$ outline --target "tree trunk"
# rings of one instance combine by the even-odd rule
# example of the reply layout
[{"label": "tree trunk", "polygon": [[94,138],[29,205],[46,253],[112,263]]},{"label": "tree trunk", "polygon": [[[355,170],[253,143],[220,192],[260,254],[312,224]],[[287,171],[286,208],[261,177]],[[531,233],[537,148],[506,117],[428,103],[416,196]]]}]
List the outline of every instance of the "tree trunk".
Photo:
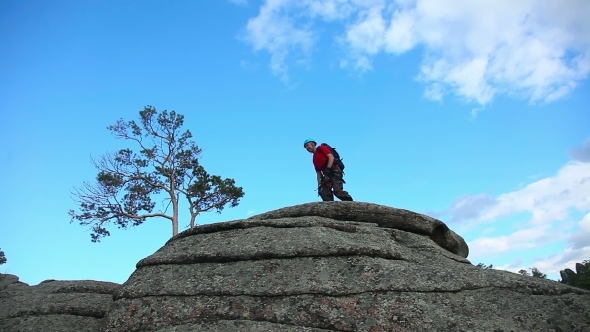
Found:
[{"label": "tree trunk", "polygon": [[199,213],[191,213],[190,227],[193,228],[195,227],[195,221],[198,214]]},{"label": "tree trunk", "polygon": [[173,210],[173,216],[172,220],[173,232],[173,236],[177,235],[178,234],[179,222],[179,213],[178,209],[179,205],[178,206],[178,201],[174,195],[173,196],[172,200]]}]

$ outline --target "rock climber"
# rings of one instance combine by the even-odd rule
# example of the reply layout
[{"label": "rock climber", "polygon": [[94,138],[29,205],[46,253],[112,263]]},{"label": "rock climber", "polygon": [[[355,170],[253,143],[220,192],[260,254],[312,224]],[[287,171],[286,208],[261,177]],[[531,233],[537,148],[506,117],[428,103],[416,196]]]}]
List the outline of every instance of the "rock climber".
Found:
[{"label": "rock climber", "polygon": [[323,201],[334,201],[334,196],[343,201],[353,201],[353,200],[349,193],[343,189],[343,183],[346,183],[343,179],[343,172],[339,158],[336,159],[329,146],[323,144],[318,146],[314,139],[308,139],[304,141],[304,148],[309,152],[313,154],[313,164],[317,174],[318,188],[319,195]]}]

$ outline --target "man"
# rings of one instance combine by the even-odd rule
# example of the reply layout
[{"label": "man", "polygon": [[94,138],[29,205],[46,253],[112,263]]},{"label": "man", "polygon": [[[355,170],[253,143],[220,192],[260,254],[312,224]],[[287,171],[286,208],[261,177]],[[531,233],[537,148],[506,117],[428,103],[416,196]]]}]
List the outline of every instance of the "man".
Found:
[{"label": "man", "polygon": [[317,143],[312,139],[308,139],[304,141],[304,148],[309,152],[313,154],[313,163],[316,171],[318,184],[319,193],[323,201],[334,201],[334,195],[342,201],[354,201],[348,192],[343,190],[343,174],[338,164],[334,163],[335,158],[331,152],[330,149],[324,146],[317,146]]}]

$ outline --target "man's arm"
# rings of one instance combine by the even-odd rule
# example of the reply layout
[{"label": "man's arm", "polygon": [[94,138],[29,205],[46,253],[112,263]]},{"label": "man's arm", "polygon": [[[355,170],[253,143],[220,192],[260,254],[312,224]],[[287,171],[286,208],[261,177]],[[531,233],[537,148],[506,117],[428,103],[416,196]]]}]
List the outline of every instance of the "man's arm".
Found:
[{"label": "man's arm", "polygon": [[330,168],[332,167],[334,161],[334,157],[331,153],[327,155],[328,159],[328,162],[327,167]]}]

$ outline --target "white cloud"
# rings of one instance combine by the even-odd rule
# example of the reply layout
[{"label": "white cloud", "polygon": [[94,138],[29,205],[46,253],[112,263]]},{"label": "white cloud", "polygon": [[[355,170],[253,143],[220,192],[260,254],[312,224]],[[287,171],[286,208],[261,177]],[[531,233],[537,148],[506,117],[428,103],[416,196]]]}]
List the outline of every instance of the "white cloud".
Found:
[{"label": "white cloud", "polygon": [[[576,250],[587,247],[590,247],[590,212],[579,222],[579,229],[571,236],[570,241],[573,250]],[[590,256],[586,258],[590,259]]]},{"label": "white cloud", "polygon": [[346,40],[355,51],[372,55],[380,52],[383,46],[383,39],[386,29],[386,23],[381,14],[384,5],[380,4],[366,10],[359,12],[360,19],[353,25],[346,30]]},{"label": "white cloud", "polygon": [[474,118],[484,109],[482,108],[475,108],[471,110],[471,114],[472,118]]},{"label": "white cloud", "polygon": [[343,19],[349,16],[353,12],[354,8],[354,4],[347,0],[301,0],[300,2],[303,6],[307,6],[312,18],[319,17],[329,22],[334,20]]},{"label": "white cloud", "polygon": [[459,222],[465,220],[473,220],[478,218],[483,210],[492,206],[496,205],[498,203],[496,199],[488,195],[484,194],[478,195],[467,195],[457,198],[448,211],[451,217],[450,222]]},{"label": "white cloud", "polygon": [[575,271],[575,264],[583,262],[585,260],[590,259],[590,246],[586,246],[581,248],[575,249],[571,247],[566,248],[563,253],[558,254],[538,260],[532,261],[529,265],[521,264],[516,267],[506,269],[515,272],[521,269],[526,269],[535,266],[542,272],[548,274],[553,274],[559,277],[559,271],[569,268]]},{"label": "white cloud", "polygon": [[331,37],[345,47],[346,55],[341,61],[341,66],[351,66],[361,72],[372,70],[371,57],[379,53],[401,54],[420,46],[424,51],[424,58],[416,78],[426,84],[425,96],[441,101],[444,93],[453,93],[462,98],[482,104],[489,103],[498,93],[523,97],[533,102],[552,102],[570,93],[590,72],[590,0],[483,0],[479,1],[461,0],[446,2],[434,0],[269,0],[261,7],[259,15],[249,21],[247,27],[248,39],[256,50],[266,49],[271,55],[271,67],[274,73],[284,78],[287,71],[288,55],[294,51],[309,52],[321,30],[313,25],[316,21],[337,22],[341,30]]},{"label": "white cloud", "polygon": [[[504,235],[494,236],[486,229],[481,230],[481,236],[467,242],[470,249],[470,259],[477,261],[493,261],[493,257],[513,257],[513,263],[494,267],[515,272],[521,269],[536,267],[543,272],[558,277],[560,269],[571,268],[577,263],[590,258],[590,164],[573,161],[563,166],[556,175],[536,181],[517,190],[493,198],[487,195],[467,196],[461,197],[455,201],[447,212],[452,218],[476,228],[484,223],[492,223],[497,231],[505,231]],[[561,247],[562,253],[535,259],[524,264],[523,255],[537,254],[540,250],[549,245]],[[501,221],[500,218],[519,216],[523,213],[531,215],[518,222]],[[573,218],[573,212],[582,213],[583,217],[576,222]]]},{"label": "white cloud", "polygon": [[535,225],[544,225],[549,222],[557,220],[563,220],[572,208],[583,212],[590,210],[590,163],[572,161],[563,166],[555,176],[545,178],[531,183],[520,189],[500,195],[494,198],[486,195],[468,195],[458,198],[446,212],[451,216],[451,222],[466,222],[477,223],[492,222],[500,218],[524,212],[532,213],[531,222]]},{"label": "white cloud", "polygon": [[582,162],[590,162],[590,137],[583,142],[583,144],[569,151],[569,154],[572,159]]},{"label": "white cloud", "polygon": [[441,84],[435,83],[436,84],[432,84],[425,89],[424,95],[429,99],[437,101],[442,101],[444,96],[444,89]]},{"label": "white cloud", "polygon": [[567,216],[570,209],[576,209],[582,211],[590,210],[590,164],[572,161],[568,163],[560,169],[557,175],[534,182],[519,190],[500,195],[497,199],[497,204],[485,210],[480,214],[479,219],[483,221],[489,221],[505,216],[521,212],[532,212],[532,223],[541,225],[554,220],[562,220]]},{"label": "white cloud", "polygon": [[246,28],[247,34],[241,38],[252,44],[255,50],[259,50],[266,49],[271,55],[270,66],[274,74],[281,77],[284,82],[288,82],[288,78],[287,67],[285,63],[288,53],[293,50],[299,49],[305,54],[309,51],[313,43],[313,34],[308,27],[295,27],[295,20],[284,13],[284,8],[294,2],[289,0],[268,0],[261,8],[258,16],[248,21]]},{"label": "white cloud", "polygon": [[[590,258],[590,213],[587,213],[581,221],[577,223],[577,227],[571,229],[568,224],[558,224],[553,227],[545,226],[537,226],[521,229],[507,235],[493,237],[483,236],[467,242],[470,249],[470,259],[477,262],[481,261],[492,262],[500,257],[512,257],[512,263],[501,265],[495,264],[494,268],[505,270],[517,273],[521,269],[528,270],[534,266],[542,272],[548,274],[553,279],[559,278],[559,271],[567,268],[574,269],[575,264]],[[526,261],[519,256],[532,253],[537,257],[543,254],[537,254],[544,246],[554,244],[565,240],[567,244],[563,247],[562,252],[544,257]],[[487,230],[483,230],[481,234],[485,234]]]},{"label": "white cloud", "polygon": [[[450,216],[450,221],[464,228],[469,228],[480,233],[477,237],[467,241],[470,251],[469,258],[474,261],[484,261],[488,264],[497,259],[508,259],[512,262],[502,265],[494,263],[494,268],[517,272],[521,269],[527,270],[532,267],[536,267],[544,273],[551,274],[554,279],[559,277],[559,271],[568,268],[574,268],[575,264],[590,258],[590,163],[574,160],[565,164],[555,175],[539,179],[539,175],[534,176],[535,181],[528,184],[518,186],[515,190],[493,197],[487,194],[473,195],[465,195],[457,198],[446,211],[435,213],[436,217]],[[576,159],[589,143],[590,139],[572,151],[572,158]],[[525,260],[525,256],[531,259]]]},{"label": "white cloud", "polygon": [[521,229],[510,234],[496,237],[481,237],[468,242],[471,257],[486,257],[491,255],[502,254],[515,251],[521,251],[536,248],[543,244],[561,240],[567,236],[563,233],[558,233],[549,227],[546,226],[542,227],[532,227]]}]

